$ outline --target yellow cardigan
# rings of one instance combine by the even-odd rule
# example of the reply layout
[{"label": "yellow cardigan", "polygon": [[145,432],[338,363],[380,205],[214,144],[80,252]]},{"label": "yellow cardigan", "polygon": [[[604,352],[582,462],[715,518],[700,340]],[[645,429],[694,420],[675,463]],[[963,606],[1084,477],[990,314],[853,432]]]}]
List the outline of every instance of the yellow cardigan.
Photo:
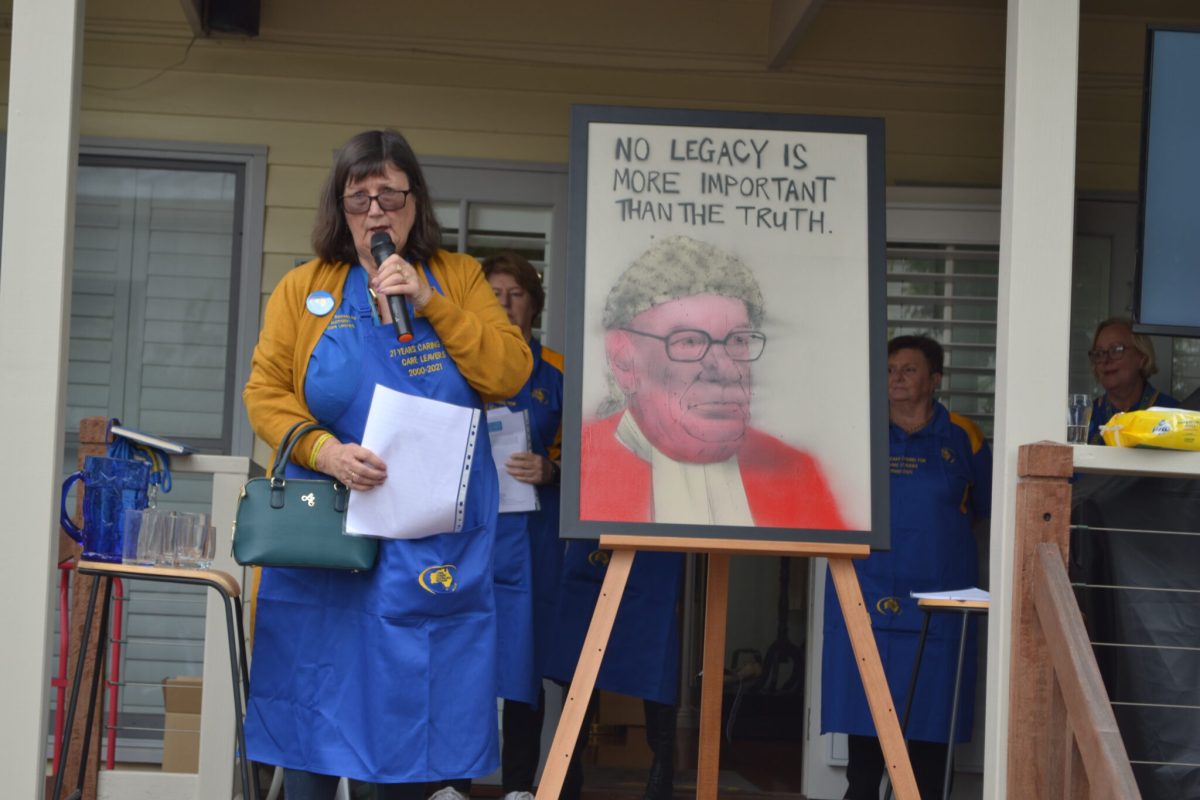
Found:
[{"label": "yellow cardigan", "polygon": [[[334,315],[317,316],[306,309],[306,300],[313,291],[327,291],[334,297],[334,309],[340,306],[349,264],[325,262],[316,259],[287,272],[269,299],[260,336],[253,355],[250,377],[242,395],[254,432],[274,448],[295,422],[314,421],[304,399],[305,377],[312,352]],[[438,250],[428,264],[441,288],[417,314],[428,320],[464,378],[487,402],[508,398],[521,390],[532,370],[532,355],[519,328],[509,322],[483,275],[478,262],[470,256]],[[293,460],[306,467],[321,433],[316,431],[303,438],[293,451]]]}]

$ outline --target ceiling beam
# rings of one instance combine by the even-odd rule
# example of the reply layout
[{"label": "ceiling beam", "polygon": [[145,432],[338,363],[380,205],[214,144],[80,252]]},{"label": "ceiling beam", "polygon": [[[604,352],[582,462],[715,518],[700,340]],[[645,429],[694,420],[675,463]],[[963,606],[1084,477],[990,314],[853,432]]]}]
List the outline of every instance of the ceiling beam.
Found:
[{"label": "ceiling beam", "polygon": [[811,26],[825,0],[772,0],[769,23],[767,61],[769,69],[779,69],[789,60],[803,36]]}]

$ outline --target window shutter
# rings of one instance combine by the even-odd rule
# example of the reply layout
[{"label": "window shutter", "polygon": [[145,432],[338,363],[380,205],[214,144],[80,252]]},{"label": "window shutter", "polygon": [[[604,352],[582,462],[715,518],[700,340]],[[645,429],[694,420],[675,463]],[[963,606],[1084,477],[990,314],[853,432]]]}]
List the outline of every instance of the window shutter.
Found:
[{"label": "window shutter", "polygon": [[938,398],[951,410],[973,419],[990,439],[993,429],[995,378],[996,315],[998,279],[998,247],[989,245],[951,245],[932,243],[907,243],[888,245],[887,265],[888,336],[909,335],[929,335],[945,348],[945,369]]}]

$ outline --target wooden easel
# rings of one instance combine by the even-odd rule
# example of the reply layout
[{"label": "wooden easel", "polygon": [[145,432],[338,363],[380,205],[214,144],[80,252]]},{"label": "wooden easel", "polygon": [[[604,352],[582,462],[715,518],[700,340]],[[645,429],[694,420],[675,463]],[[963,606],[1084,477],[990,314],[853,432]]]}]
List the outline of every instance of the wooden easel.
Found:
[{"label": "wooden easel", "polygon": [[920,800],[917,787],[852,561],[869,555],[869,546],[815,543],[625,535],[603,535],[599,545],[613,552],[536,795],[537,800],[558,800],[626,584],[636,551],[692,552],[708,554],[707,596],[705,613],[697,785],[698,800],[713,800],[717,797],[730,555],[828,557],[829,565],[897,800]]}]

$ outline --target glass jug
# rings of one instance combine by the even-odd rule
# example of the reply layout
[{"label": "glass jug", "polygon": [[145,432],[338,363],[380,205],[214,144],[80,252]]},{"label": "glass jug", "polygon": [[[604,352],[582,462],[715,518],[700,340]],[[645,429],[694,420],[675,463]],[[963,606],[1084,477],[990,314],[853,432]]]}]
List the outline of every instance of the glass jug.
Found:
[{"label": "glass jug", "polygon": [[[122,559],[123,527],[126,509],[143,509],[148,505],[149,466],[146,462],[94,456],[87,456],[82,470],[74,473],[63,482],[60,510],[60,521],[63,528],[73,539],[83,545],[83,559],[119,563]],[[84,487],[82,507],[83,529],[76,528],[66,511],[66,499],[71,486],[81,479]]]}]

